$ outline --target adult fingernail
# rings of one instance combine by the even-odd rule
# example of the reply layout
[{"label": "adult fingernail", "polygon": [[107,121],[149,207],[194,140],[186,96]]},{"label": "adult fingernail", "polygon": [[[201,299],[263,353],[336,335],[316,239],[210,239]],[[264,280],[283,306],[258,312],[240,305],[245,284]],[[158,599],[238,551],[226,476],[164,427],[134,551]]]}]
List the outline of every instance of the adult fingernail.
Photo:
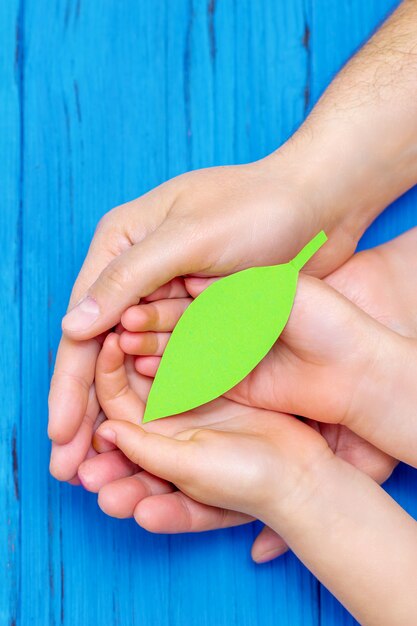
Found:
[{"label": "adult fingernail", "polygon": [[62,325],[63,330],[74,331],[81,331],[85,330],[95,322],[99,316],[100,312],[98,304],[91,296],[87,296],[63,318]]}]

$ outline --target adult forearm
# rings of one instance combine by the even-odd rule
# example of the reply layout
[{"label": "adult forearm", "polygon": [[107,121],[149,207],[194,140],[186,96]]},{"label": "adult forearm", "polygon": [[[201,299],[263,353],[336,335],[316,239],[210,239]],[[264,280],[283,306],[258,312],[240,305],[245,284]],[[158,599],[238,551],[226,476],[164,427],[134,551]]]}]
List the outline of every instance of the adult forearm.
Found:
[{"label": "adult forearm", "polygon": [[303,169],[303,184],[307,184],[317,204],[336,217],[342,216],[346,227],[356,237],[360,236],[369,224],[387,205],[417,182],[417,0],[405,0],[381,28],[341,71],[327,89],[301,128],[283,148]]}]

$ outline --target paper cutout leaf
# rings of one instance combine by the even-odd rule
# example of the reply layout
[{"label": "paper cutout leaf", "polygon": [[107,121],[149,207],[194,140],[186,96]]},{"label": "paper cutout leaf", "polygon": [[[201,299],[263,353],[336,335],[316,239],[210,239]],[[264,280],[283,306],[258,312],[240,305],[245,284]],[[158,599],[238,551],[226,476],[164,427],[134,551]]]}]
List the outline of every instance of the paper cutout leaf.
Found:
[{"label": "paper cutout leaf", "polygon": [[225,277],[212,284],[191,303],[178,322],[166,347],[148,398],[143,423],[190,410],[221,396],[245,378],[268,353],[287,323],[294,302],[299,270],[326,241],[327,237],[322,231],[308,243],[292,261],[281,265],[250,268]]}]

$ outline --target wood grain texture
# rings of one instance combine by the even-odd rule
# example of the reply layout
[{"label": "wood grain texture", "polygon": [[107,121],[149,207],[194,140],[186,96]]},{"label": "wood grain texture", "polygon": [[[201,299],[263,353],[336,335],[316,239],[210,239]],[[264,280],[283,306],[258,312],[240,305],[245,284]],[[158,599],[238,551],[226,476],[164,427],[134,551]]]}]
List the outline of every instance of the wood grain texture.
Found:
[{"label": "wood grain texture", "polygon": [[21,346],[20,340],[21,328],[21,199],[20,192],[21,170],[21,136],[20,132],[21,100],[21,76],[20,71],[21,39],[21,18],[18,1],[11,1],[0,6],[0,39],[2,46],[0,57],[0,185],[2,196],[0,235],[0,245],[2,252],[0,260],[0,322],[2,330],[0,357],[0,517],[0,624],[15,624],[19,611],[20,550],[20,505],[21,501],[20,466],[20,422],[21,400],[20,360]]},{"label": "wood grain texture", "polygon": [[[0,624],[22,626],[111,624],[141,626],[336,626],[355,622],[291,554],[261,568],[251,563],[248,552],[259,525],[193,536],[153,536],[139,529],[133,522],[108,519],[98,509],[93,495],[56,482],[48,476],[49,444],[46,437],[46,404],[49,379],[59,337],[60,317],[98,219],[113,206],[135,197],[168,178],[191,168],[255,160],[273,149],[293,132],[340,66],[397,3],[393,0],[290,0],[59,0],[8,0],[0,5],[0,163],[0,179],[3,203],[0,234],[3,254],[0,273],[3,340],[0,355],[1,396],[0,535]],[[362,248],[377,244],[416,224],[417,193],[414,189],[383,214],[362,239]],[[412,515],[417,516],[416,471],[401,467],[389,482],[388,489]]]}]

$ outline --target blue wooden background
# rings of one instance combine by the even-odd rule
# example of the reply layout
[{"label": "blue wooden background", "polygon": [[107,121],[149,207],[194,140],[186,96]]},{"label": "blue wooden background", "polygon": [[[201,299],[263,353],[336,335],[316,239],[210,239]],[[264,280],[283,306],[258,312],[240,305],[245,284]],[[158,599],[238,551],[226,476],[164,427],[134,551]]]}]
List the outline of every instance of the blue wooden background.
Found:
[{"label": "blue wooden background", "polygon": [[[0,361],[0,626],[50,625],[231,626],[336,626],[355,623],[291,554],[269,565],[255,566],[249,558],[249,547],[259,528],[254,526],[193,536],[151,536],[131,522],[108,519],[98,510],[95,497],[80,489],[60,484],[48,476],[49,443],[46,437],[48,384],[68,295],[99,217],[112,207],[137,196],[165,179],[191,168],[247,161],[260,157],[278,146],[297,127],[336,71],[397,3],[393,0],[4,0],[0,2],[0,180],[1,226],[0,323],[2,330]],[[361,246],[372,246],[416,224],[417,193],[412,191],[385,212],[365,236]],[[389,491],[417,517],[417,472],[401,467],[389,482]]]}]

